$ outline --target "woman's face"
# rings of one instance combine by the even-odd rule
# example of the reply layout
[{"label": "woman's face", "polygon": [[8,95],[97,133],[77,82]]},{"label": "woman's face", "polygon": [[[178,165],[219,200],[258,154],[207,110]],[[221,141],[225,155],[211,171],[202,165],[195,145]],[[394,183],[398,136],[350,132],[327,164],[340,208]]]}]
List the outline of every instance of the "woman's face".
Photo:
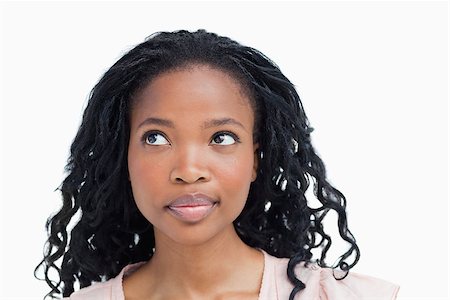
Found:
[{"label": "woman's face", "polygon": [[248,98],[235,80],[224,72],[203,65],[199,65],[162,74],[156,78],[135,97],[130,116],[130,138],[128,156],[129,174],[134,198],[140,211],[154,227],[155,231],[179,243],[190,245],[198,244],[208,240],[228,228],[241,212],[246,202],[251,182],[256,179],[257,159],[256,150],[258,146],[253,140],[254,114]]}]

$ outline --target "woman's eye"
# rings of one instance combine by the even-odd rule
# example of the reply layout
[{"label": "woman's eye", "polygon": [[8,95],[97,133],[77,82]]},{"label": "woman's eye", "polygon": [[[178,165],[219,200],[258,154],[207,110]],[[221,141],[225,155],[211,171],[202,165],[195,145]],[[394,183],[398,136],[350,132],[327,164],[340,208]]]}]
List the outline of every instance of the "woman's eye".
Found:
[{"label": "woman's eye", "polygon": [[144,142],[149,145],[164,145],[168,144],[168,142],[166,138],[161,134],[159,133],[148,133],[144,135]]},{"label": "woman's eye", "polygon": [[231,145],[237,142],[238,142],[239,139],[234,134],[228,133],[220,133],[216,135],[215,135],[212,140],[213,144],[222,145]]}]

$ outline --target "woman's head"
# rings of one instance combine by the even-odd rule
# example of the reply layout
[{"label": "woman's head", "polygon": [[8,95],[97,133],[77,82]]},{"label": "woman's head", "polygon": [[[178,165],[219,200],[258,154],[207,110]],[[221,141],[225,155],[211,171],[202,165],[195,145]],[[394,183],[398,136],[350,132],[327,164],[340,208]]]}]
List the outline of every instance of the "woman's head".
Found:
[{"label": "woman's head", "polygon": [[[47,222],[50,234],[48,248],[43,263],[46,270],[56,267],[55,261],[63,255],[61,279],[64,283],[64,295],[71,294],[75,279],[83,287],[101,279],[115,276],[124,265],[150,258],[155,244],[152,219],[156,228],[164,226],[164,216],[161,212],[169,200],[182,194],[200,191],[215,199],[222,198],[226,213],[222,217],[215,215],[219,227],[231,222],[242,240],[250,246],[261,248],[275,256],[291,258],[287,274],[295,285],[294,294],[303,286],[296,278],[293,269],[298,262],[311,260],[313,248],[324,247],[320,260],[322,266],[331,240],[323,230],[322,219],[331,208],[338,213],[340,236],[352,245],[341,258],[338,265],[345,270],[351,267],[358,261],[359,251],[351,234],[347,229],[344,196],[327,182],[323,163],[314,151],[310,141],[310,126],[295,88],[274,63],[257,50],[242,45],[225,37],[201,30],[196,32],[181,31],[157,33],[128,52],[108,70],[93,89],[79,130],[71,148],[71,154],[66,168],[68,175],[62,184],[63,208]],[[238,119],[246,130],[222,122],[223,129],[239,131],[243,138],[240,145],[232,135],[221,135],[203,123],[208,119],[221,119],[226,118]],[[312,178],[316,196],[323,206],[313,209],[308,207],[305,194]],[[67,225],[78,209],[82,216],[68,236]],[[211,163],[225,163],[226,171],[202,162],[202,158]],[[233,196],[241,199],[240,205],[225,205]],[[343,261],[352,254],[357,254],[350,266]],[[150,168],[155,172],[145,172],[146,179],[142,177],[144,167]],[[154,134],[156,129],[165,129],[165,135]],[[48,282],[55,292],[59,284]],[[166,146],[154,146],[166,143],[171,144],[171,151]],[[234,185],[239,187],[234,191],[227,190]],[[192,237],[188,242],[195,242],[196,236]],[[218,147],[217,142],[227,144]]]},{"label": "woman's head", "polygon": [[[247,199],[250,183],[256,179],[258,145],[253,139],[254,116],[249,97],[242,89],[237,80],[220,70],[214,69],[209,66],[196,64],[158,75],[136,96],[130,114],[130,135],[128,151],[128,166],[133,195],[139,210],[153,226],[157,240],[168,238],[180,244],[197,244],[228,233],[233,229],[233,222],[241,212]],[[209,201],[197,201],[195,209],[188,200],[178,199],[184,195],[200,193],[208,197],[198,196],[196,198]]]}]

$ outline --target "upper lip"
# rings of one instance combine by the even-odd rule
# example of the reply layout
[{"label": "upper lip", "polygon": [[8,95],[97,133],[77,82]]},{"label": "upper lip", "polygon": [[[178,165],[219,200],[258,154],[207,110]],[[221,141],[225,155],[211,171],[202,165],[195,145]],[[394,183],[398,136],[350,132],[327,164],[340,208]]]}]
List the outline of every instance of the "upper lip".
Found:
[{"label": "upper lip", "polygon": [[168,205],[170,207],[196,206],[200,206],[211,205],[219,201],[202,193],[187,193],[189,194],[184,194],[178,197],[171,201]]}]

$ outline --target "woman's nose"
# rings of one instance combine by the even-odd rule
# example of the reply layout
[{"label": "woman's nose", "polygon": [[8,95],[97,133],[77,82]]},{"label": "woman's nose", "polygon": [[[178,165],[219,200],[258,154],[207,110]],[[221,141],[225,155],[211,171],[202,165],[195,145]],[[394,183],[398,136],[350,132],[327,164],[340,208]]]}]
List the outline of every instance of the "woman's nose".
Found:
[{"label": "woman's nose", "polygon": [[176,152],[176,156],[174,158],[174,162],[172,170],[171,169],[170,180],[174,183],[194,183],[200,181],[210,181],[210,175],[209,168],[207,162],[207,155],[197,147],[191,147],[189,148],[183,148]]}]

